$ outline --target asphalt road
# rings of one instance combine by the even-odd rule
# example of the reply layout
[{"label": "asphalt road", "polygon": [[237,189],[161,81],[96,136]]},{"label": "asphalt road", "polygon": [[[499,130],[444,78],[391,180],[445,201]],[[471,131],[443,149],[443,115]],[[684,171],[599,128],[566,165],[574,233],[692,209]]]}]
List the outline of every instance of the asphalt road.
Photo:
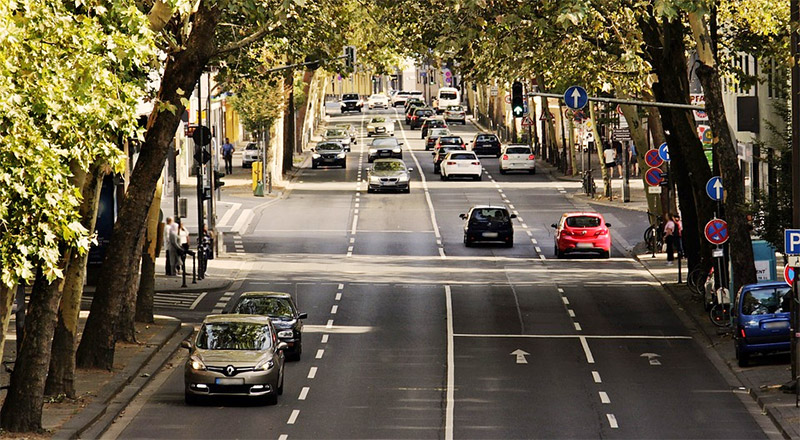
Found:
[{"label": "asphalt road", "polygon": [[[404,161],[414,169],[411,194],[368,194],[359,180],[365,177],[367,138],[362,138],[348,156],[347,169],[302,169],[287,198],[258,211],[243,237],[244,253],[230,257],[245,259],[246,277],[228,293],[210,294],[181,318],[197,320],[246,291],[270,290],[292,292],[301,310],[307,313],[302,360],[287,364],[285,392],[275,407],[236,401],[219,401],[206,406],[188,407],[183,404],[183,351],[173,359],[173,367],[163,371],[132,405],[108,436],[126,438],[653,438],[765,438],[766,420],[722,377],[646,271],[616,243],[610,260],[583,258],[554,260],[551,224],[565,211],[590,208],[565,196],[576,186],[541,173],[534,175],[498,174],[496,158],[481,158],[487,173],[482,181],[441,181],[432,172],[431,153],[425,151],[419,133],[397,125],[396,134],[404,144]],[[514,247],[463,247],[460,214],[476,203],[504,203],[517,213]],[[612,225],[615,238],[635,245],[647,223],[644,214],[599,207]],[[333,121],[350,121],[363,128],[369,115],[335,115]],[[468,124],[452,130],[471,141],[476,129]]]}]

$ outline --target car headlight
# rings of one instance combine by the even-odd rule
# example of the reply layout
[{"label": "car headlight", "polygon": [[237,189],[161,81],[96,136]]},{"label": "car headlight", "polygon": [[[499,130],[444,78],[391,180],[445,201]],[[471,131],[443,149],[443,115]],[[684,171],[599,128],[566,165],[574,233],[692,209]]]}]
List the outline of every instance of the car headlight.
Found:
[{"label": "car headlight", "polygon": [[392,151],[395,153],[400,153],[401,151],[402,150],[398,147],[399,148],[394,148]]},{"label": "car headlight", "polygon": [[312,156],[312,158],[317,159],[321,157],[321,155],[317,153],[313,153]]},{"label": "car headlight", "polygon": [[283,330],[278,332],[277,335],[280,338],[292,338],[293,336],[293,332],[290,328],[289,330]]},{"label": "car headlight", "polygon": [[346,157],[346,153],[342,152],[338,154],[337,153],[337,158],[342,159]]},{"label": "car headlight", "polygon": [[206,370],[206,366],[205,365],[200,358],[196,356],[192,356],[190,359],[190,367],[194,370]]},{"label": "car headlight", "polygon": [[398,180],[402,182],[407,182],[409,180],[409,176],[407,175],[403,175],[399,176]]},{"label": "car headlight", "polygon": [[369,154],[372,154],[373,155],[377,153],[377,149],[371,148],[369,150]]},{"label": "car headlight", "polygon": [[380,182],[380,178],[376,176],[370,176],[369,178],[369,182],[372,183],[378,183]]},{"label": "car headlight", "polygon": [[260,362],[255,366],[255,370],[261,370],[265,371],[269,370],[274,367],[274,362],[272,358],[268,358]]}]

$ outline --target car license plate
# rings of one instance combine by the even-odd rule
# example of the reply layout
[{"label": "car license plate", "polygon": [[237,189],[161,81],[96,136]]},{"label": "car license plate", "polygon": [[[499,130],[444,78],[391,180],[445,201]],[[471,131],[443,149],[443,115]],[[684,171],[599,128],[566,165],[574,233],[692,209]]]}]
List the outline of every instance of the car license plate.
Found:
[{"label": "car license plate", "polygon": [[470,165],[467,163],[458,163],[458,167],[467,167]]},{"label": "car license plate", "polygon": [[577,243],[576,247],[582,249],[592,248],[594,247],[592,243]]},{"label": "car license plate", "polygon": [[383,127],[379,128],[376,128],[376,131],[379,132],[384,132],[385,130],[385,128],[381,128]]},{"label": "car license plate", "polygon": [[498,233],[496,232],[483,232],[482,235],[483,237],[490,238],[494,238],[498,237]]},{"label": "car license plate", "polygon": [[790,327],[788,321],[779,321],[775,322],[767,322],[763,324],[763,328],[766,329],[781,329]]},{"label": "car license plate", "polygon": [[215,384],[220,385],[243,385],[244,383],[244,379],[242,378],[216,378],[215,380]]}]

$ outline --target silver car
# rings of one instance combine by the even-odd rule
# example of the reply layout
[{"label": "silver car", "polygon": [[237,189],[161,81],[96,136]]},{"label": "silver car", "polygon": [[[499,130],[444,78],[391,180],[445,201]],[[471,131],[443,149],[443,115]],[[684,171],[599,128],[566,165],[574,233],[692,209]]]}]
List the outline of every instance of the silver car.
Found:
[{"label": "silver car", "polygon": [[410,173],[414,168],[407,168],[404,162],[399,159],[375,159],[372,167],[367,169],[368,192],[383,191],[401,191],[406,193],[410,193]]},{"label": "silver car", "polygon": [[223,315],[208,315],[202,323],[194,344],[184,341],[182,345],[190,350],[190,355],[185,365],[185,402],[190,405],[200,403],[205,398],[216,396],[244,396],[252,398],[264,399],[267,403],[276,404],[278,396],[283,393],[284,371],[284,351],[288,345],[278,340],[275,329],[269,317],[258,315],[227,314]]},{"label": "silver car", "polygon": [[242,167],[244,168],[251,167],[254,162],[261,161],[263,156],[261,150],[256,143],[252,142],[247,144],[243,152],[242,159]]},{"label": "silver car", "polygon": [[328,129],[324,136],[324,141],[331,142],[335,142],[341,144],[346,152],[351,152],[351,135],[344,130],[340,129]]}]

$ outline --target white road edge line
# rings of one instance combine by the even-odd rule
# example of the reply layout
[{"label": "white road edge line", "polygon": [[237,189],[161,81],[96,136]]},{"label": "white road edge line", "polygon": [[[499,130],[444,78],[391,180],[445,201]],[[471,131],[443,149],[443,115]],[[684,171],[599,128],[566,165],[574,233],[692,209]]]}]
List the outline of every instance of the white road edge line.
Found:
[{"label": "white road edge line", "polygon": [[287,424],[295,424],[300,412],[299,410],[293,410],[287,422]]},{"label": "white road edge line", "polygon": [[453,440],[454,395],[454,334],[451,289],[449,285],[445,285],[447,329],[447,378],[446,401],[445,424],[445,440]]}]

